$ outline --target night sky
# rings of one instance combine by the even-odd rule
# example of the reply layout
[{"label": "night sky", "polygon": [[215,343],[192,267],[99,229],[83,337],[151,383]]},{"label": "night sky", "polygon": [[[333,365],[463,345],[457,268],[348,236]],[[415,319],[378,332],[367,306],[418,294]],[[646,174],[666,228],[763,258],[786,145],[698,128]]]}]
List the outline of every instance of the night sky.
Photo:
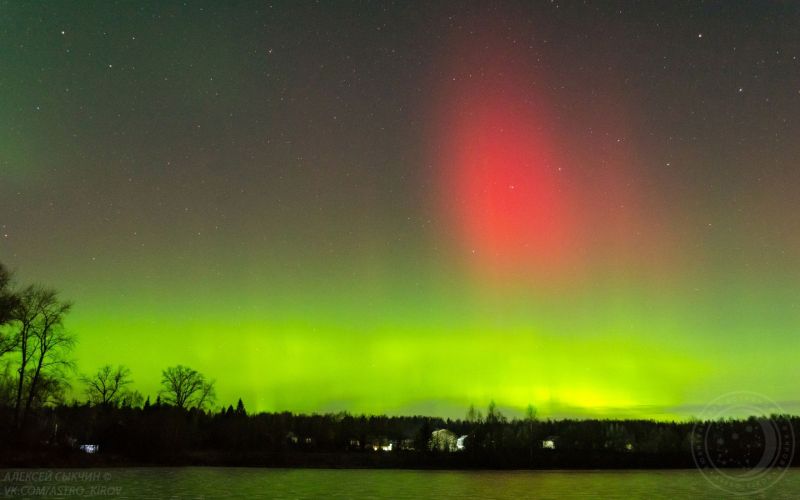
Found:
[{"label": "night sky", "polygon": [[284,2],[1,2],[0,34],[0,261],[15,271],[17,281],[49,284],[76,303],[67,325],[80,339],[75,352],[80,372],[119,362],[131,367],[137,390],[155,397],[163,367],[184,363],[215,379],[221,404],[243,399],[250,410],[385,412],[462,416],[471,402],[482,407],[492,399],[512,415],[532,403],[542,416],[689,417],[722,393],[754,390],[798,412],[800,363],[800,4],[791,2]]}]

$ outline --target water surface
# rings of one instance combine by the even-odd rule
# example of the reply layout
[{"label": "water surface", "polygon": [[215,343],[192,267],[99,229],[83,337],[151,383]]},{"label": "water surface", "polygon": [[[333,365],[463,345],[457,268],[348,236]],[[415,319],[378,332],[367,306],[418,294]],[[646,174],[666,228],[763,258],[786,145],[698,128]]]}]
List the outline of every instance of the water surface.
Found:
[{"label": "water surface", "polygon": [[[407,499],[428,498],[475,498],[504,499],[536,498],[547,499],[580,498],[628,499],[729,498],[729,494],[716,487],[697,470],[663,471],[435,471],[226,468],[187,467],[181,468],[49,469],[21,470],[22,474],[33,473],[28,477],[13,476],[14,471],[0,471],[4,498],[134,498],[138,499],[195,498],[376,498]],[[800,470],[789,470],[775,485],[758,494],[755,498],[800,498]]]}]

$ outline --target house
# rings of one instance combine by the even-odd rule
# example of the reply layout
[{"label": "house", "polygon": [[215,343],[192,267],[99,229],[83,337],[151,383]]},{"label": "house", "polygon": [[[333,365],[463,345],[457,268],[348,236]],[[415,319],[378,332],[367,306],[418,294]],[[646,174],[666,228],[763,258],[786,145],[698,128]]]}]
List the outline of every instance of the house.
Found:
[{"label": "house", "polygon": [[392,451],[396,446],[394,442],[385,437],[379,437],[370,440],[366,447],[375,451]]},{"label": "house", "polygon": [[97,444],[81,444],[79,447],[80,450],[86,453],[91,454],[97,453],[99,450],[99,445]]},{"label": "house", "polygon": [[441,451],[453,452],[457,450],[458,437],[453,432],[446,429],[439,429],[432,432],[430,442],[429,440],[429,445],[432,450]]},{"label": "house", "polygon": [[542,449],[548,449],[553,450],[557,447],[556,446],[558,440],[558,436],[549,436],[542,440]]},{"label": "house", "polygon": [[415,444],[414,439],[408,438],[404,439],[403,439],[397,443],[397,448],[401,450],[414,450],[415,448]]}]

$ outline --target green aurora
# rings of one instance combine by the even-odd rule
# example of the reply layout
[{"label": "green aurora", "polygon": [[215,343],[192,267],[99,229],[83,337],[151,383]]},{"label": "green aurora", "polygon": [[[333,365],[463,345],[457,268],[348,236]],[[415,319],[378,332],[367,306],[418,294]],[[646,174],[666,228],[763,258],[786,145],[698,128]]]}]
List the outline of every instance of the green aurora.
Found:
[{"label": "green aurora", "polygon": [[[798,212],[800,105],[800,6],[785,4],[767,6],[670,6],[669,15],[653,29],[650,7],[634,9],[615,22],[615,9],[516,5],[450,18],[466,8],[458,2],[426,6],[420,14],[413,6],[278,4],[128,4],[124,17],[112,5],[0,2],[0,260],[15,271],[17,282],[50,284],[75,303],[67,325],[80,339],[75,354],[81,373],[108,363],[129,365],[137,389],[154,399],[163,367],[184,363],[217,380],[218,403],[228,405],[241,396],[249,410],[463,415],[469,405],[484,406],[493,400],[513,416],[532,403],[542,416],[688,418],[721,394],[743,390],[764,394],[792,413],[799,411],[800,231]],[[476,89],[460,81],[508,67],[516,73],[507,93],[548,103],[540,123],[513,116],[508,123],[541,131],[560,172],[557,201],[575,216],[553,221],[570,230],[569,242],[524,241],[554,246],[563,263],[533,249],[501,261],[503,252],[517,243],[498,230],[546,213],[539,205],[516,204],[489,219],[473,211],[484,191],[469,191],[472,182],[530,187],[540,179],[491,165],[490,176],[456,182],[443,157],[474,152],[451,128],[484,135],[481,115],[448,112],[448,95],[460,110]],[[607,20],[608,33],[592,31],[592,16]],[[468,56],[472,33],[480,33],[478,57]],[[502,144],[528,155],[527,145]]]}]

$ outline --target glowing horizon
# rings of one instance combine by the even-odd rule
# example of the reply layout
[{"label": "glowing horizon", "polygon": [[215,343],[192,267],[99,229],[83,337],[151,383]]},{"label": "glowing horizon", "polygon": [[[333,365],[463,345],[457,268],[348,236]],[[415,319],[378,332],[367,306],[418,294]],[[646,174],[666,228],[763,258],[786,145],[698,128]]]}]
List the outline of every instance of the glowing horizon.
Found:
[{"label": "glowing horizon", "polygon": [[[417,413],[462,417],[471,403],[483,409],[491,400],[515,416],[532,403],[542,416],[688,419],[721,394],[744,390],[764,394],[791,412],[800,412],[794,380],[800,378],[797,291],[800,255],[794,186],[800,185],[794,114],[799,102],[793,78],[741,82],[713,62],[730,56],[726,33],[745,49],[755,42],[739,32],[677,23],[668,35],[650,33],[646,13],[592,13],[609,18],[601,35],[586,18],[564,27],[546,6],[510,6],[488,15],[474,11],[451,26],[444,4],[430,18],[410,20],[388,39],[370,24],[342,28],[336,6],[306,12],[322,34],[318,41],[287,30],[281,20],[292,8],[254,15],[231,5],[214,21],[190,7],[178,9],[191,23],[167,16],[154,21],[150,7],[123,20],[104,6],[80,18],[58,11],[2,54],[9,70],[0,79],[12,102],[0,111],[9,131],[0,162],[0,261],[15,271],[17,282],[50,285],[76,304],[66,323],[77,336],[76,360],[83,374],[108,363],[130,366],[135,388],[155,400],[162,368],[186,364],[217,381],[218,405],[234,404],[240,396],[250,411]],[[666,58],[688,62],[685,72],[662,73]],[[756,50],[736,52],[742,65],[757,64]],[[367,19],[379,26],[382,13],[367,12]],[[694,67],[717,68],[700,76]]]}]

